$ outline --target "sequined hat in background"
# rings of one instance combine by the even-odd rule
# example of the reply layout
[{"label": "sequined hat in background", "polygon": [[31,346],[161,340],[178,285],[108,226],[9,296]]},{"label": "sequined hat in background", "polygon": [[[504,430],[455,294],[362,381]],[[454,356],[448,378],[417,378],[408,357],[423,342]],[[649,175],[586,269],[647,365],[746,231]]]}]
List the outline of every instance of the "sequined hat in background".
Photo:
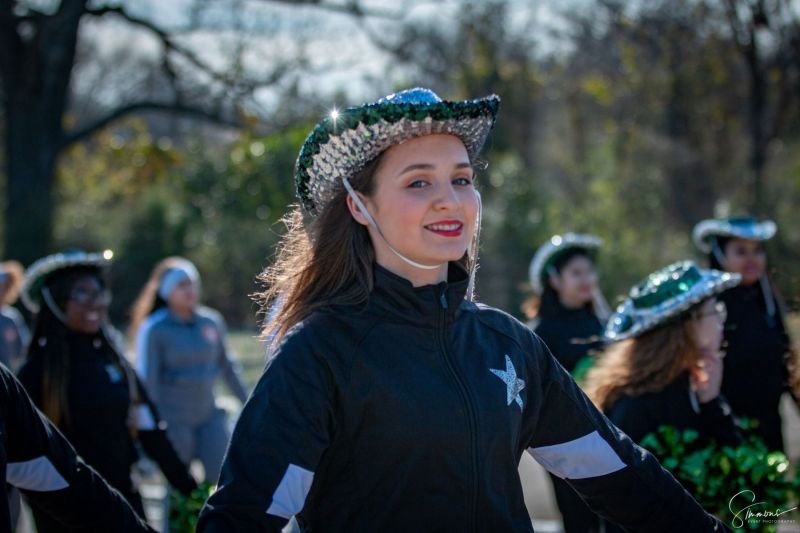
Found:
[{"label": "sequined hat in background", "polygon": [[529,280],[536,294],[544,293],[545,281],[549,269],[558,258],[566,252],[572,249],[579,248],[585,249],[593,257],[602,244],[602,240],[595,235],[568,233],[563,235],[555,235],[543,244],[535,253],[529,266]]},{"label": "sequined hat in background", "polygon": [[629,296],[618,308],[607,323],[605,334],[606,339],[610,341],[619,341],[640,335],[679,316],[701,302],[741,282],[741,275],[710,269],[703,269],[691,260],[675,263],[651,274],[631,289]]},{"label": "sequined hat in background", "polygon": [[698,249],[704,253],[711,253],[714,239],[720,237],[734,237],[751,240],[763,241],[771,239],[777,231],[777,225],[771,220],[766,220],[759,222],[755,217],[744,216],[719,219],[711,219],[703,220],[694,227],[693,234],[693,240]]},{"label": "sequined hat in background", "polygon": [[350,178],[369,162],[389,147],[416,137],[434,134],[451,134],[461,138],[471,159],[478,154],[494,124],[501,99],[495,95],[478,99],[462,101],[445,101],[428,88],[413,88],[387,96],[375,102],[356,107],[334,111],[315,126],[302,146],[296,163],[295,176],[297,195],[306,211],[313,216],[332,198],[342,178]]},{"label": "sequined hat in background", "polygon": [[113,257],[113,252],[107,249],[101,253],[89,253],[77,250],[72,250],[47,256],[36,261],[26,270],[22,287],[21,298],[23,303],[28,310],[34,313],[40,311],[41,291],[52,274],[65,269],[77,267],[94,267],[102,269],[109,266]]}]

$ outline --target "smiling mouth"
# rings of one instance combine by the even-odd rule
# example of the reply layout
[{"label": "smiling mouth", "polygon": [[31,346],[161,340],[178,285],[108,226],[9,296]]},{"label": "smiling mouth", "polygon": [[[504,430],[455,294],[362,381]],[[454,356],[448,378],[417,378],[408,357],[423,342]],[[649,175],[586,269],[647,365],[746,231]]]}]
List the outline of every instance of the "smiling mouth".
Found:
[{"label": "smiling mouth", "polygon": [[424,226],[427,230],[442,236],[451,237],[460,236],[463,230],[463,224],[459,222],[450,222],[446,223],[437,223]]},{"label": "smiling mouth", "polygon": [[92,313],[87,313],[84,315],[87,320],[95,322],[100,320],[101,316],[100,313],[94,312],[90,312]]}]

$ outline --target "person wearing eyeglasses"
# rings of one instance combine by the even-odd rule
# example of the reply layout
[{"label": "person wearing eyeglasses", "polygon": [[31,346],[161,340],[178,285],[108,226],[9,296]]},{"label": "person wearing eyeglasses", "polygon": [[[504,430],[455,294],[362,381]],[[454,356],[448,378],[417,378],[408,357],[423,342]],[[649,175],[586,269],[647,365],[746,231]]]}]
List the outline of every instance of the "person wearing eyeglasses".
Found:
[{"label": "person wearing eyeglasses", "polygon": [[[737,274],[702,269],[690,261],[676,263],[652,273],[631,289],[628,297],[610,318],[606,327],[605,336],[610,345],[587,374],[586,391],[590,398],[608,417],[611,421],[638,444],[646,435],[657,432],[660,426],[671,426],[679,430],[691,429],[699,433],[699,441],[735,446],[742,440],[731,409],[720,391],[723,372],[723,361],[720,350],[726,314],[725,305],[716,298],[723,291],[737,285],[742,277]],[[605,533],[622,531],[616,525],[606,522]]]},{"label": "person wearing eyeglasses", "polygon": [[[727,305],[728,315],[725,327],[726,359],[722,388],[737,415],[758,421],[757,431],[770,450],[784,450],[782,422],[779,406],[783,393],[791,392],[790,381],[792,364],[800,370],[784,321],[786,309],[769,274],[765,242],[771,239],[777,231],[777,225],[771,220],[759,221],[751,216],[703,220],[694,228],[693,239],[698,249],[707,254],[710,267],[741,274],[742,284],[724,292],[720,297]],[[800,406],[800,391],[794,391],[796,403]]]},{"label": "person wearing eyeglasses", "polygon": [[637,442],[663,425],[698,431],[703,438],[726,444],[736,444],[740,439],[729,405],[720,391],[723,372],[723,364],[720,348],[726,315],[725,304],[716,299],[719,293],[738,284],[741,278],[738,274],[702,269],[691,261],[674,264],[650,274],[645,280],[632,288],[629,296],[609,320],[605,333],[606,338],[611,344],[588,373],[586,389],[589,396],[608,416],[610,420]]},{"label": "person wearing eyeglasses", "polygon": [[[107,309],[112,296],[104,280],[104,272],[110,264],[111,253],[95,254],[74,251],[48,256],[34,263],[26,272],[22,290],[22,301],[36,315],[31,345],[18,376],[38,408],[63,432],[81,457],[123,495],[140,516],[144,517],[143,503],[131,476],[131,468],[138,458],[136,442],[158,463],[168,480],[175,488],[188,495],[197,485],[167,439],[157,413],[136,376],[122,355],[107,319]],[[33,513],[39,533],[72,531],[34,507]]]}]

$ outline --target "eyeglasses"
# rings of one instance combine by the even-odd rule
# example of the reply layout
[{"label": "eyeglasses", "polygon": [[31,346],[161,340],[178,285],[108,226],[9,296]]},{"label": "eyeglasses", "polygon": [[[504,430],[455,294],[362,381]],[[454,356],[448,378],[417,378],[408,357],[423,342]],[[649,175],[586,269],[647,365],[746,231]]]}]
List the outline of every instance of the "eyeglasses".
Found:
[{"label": "eyeglasses", "polygon": [[97,305],[106,306],[111,303],[112,296],[109,290],[105,289],[98,291],[89,291],[81,289],[75,289],[70,292],[69,300],[80,305],[86,305],[90,303],[93,303]]},{"label": "eyeglasses", "polygon": [[727,320],[727,310],[726,306],[724,302],[717,302],[714,306],[714,310],[709,312],[701,313],[699,312],[694,315],[698,318],[709,316],[716,316],[722,324]]}]

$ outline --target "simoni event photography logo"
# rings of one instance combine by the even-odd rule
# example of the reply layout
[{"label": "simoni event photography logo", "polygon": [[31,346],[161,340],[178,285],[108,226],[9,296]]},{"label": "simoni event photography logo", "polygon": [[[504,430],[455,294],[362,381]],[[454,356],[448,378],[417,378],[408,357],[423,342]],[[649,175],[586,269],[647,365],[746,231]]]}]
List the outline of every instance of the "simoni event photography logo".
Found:
[{"label": "simoni event photography logo", "polygon": [[749,527],[764,524],[782,525],[789,524],[800,524],[797,520],[790,518],[790,513],[798,509],[797,505],[793,506],[786,505],[786,508],[777,507],[773,508],[768,507],[766,502],[757,501],[756,495],[752,490],[746,489],[734,495],[729,501],[729,509],[733,517],[731,522],[731,526],[736,529],[744,528],[746,523]]}]

